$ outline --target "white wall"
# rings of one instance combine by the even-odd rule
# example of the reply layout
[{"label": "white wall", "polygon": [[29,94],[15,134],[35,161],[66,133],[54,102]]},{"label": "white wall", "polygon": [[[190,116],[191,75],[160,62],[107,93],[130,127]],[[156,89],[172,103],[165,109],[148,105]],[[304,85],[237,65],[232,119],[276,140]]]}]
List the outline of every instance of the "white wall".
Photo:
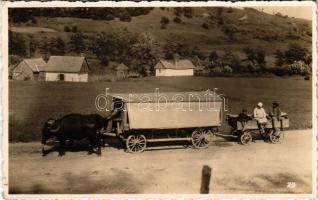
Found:
[{"label": "white wall", "polygon": [[156,76],[193,76],[194,74],[194,70],[192,69],[184,69],[180,70],[172,69],[156,69]]},{"label": "white wall", "polygon": [[45,75],[45,80],[48,81],[60,81],[59,78],[60,74],[64,74],[64,81],[73,82],[87,82],[88,80],[88,74],[86,73],[79,74],[77,73],[66,73],[46,72]]}]

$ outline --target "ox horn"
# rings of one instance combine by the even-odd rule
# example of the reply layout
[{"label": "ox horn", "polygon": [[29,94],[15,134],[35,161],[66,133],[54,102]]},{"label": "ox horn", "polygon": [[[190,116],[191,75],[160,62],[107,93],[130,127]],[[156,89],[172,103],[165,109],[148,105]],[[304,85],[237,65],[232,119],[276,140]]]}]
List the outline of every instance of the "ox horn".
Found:
[{"label": "ox horn", "polygon": [[59,131],[60,129],[60,124],[57,124],[56,128],[52,128],[52,125],[50,128],[50,132],[55,133]]}]

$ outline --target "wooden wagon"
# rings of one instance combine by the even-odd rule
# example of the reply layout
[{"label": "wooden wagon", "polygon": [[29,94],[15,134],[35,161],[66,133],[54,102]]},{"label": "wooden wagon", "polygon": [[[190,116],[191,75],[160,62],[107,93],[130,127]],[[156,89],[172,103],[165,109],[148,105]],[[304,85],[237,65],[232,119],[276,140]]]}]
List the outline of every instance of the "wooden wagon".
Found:
[{"label": "wooden wagon", "polygon": [[[231,134],[238,137],[241,144],[246,144],[253,140],[253,133],[259,133],[264,140],[268,139],[270,142],[275,143],[279,142],[282,133],[285,129],[289,127],[289,119],[286,113],[282,113],[282,115],[280,119],[276,119],[272,120],[269,116],[267,123],[266,123],[264,128],[264,132],[260,131],[257,121],[250,116],[250,120],[248,120],[243,126],[243,123],[238,120],[238,115],[234,115],[230,114],[226,115],[226,120],[231,127],[232,127]],[[273,128],[273,124],[274,122],[275,129]]]},{"label": "wooden wagon", "polygon": [[141,152],[145,150],[148,143],[152,142],[173,141],[190,141],[195,148],[205,148],[209,146],[212,134],[218,131],[218,127],[221,126],[222,117],[223,99],[215,94],[208,94],[205,92],[194,92],[172,93],[167,93],[117,94],[112,94],[110,99],[113,101],[120,99],[122,103],[122,107],[119,117],[113,120],[113,129],[117,136],[125,143],[126,147],[129,152]]}]

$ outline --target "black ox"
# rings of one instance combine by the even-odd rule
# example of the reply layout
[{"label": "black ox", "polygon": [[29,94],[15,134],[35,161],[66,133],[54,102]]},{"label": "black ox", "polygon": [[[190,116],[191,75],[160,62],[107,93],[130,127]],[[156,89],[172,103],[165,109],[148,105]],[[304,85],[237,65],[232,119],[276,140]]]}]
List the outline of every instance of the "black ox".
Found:
[{"label": "black ox", "polygon": [[71,143],[75,140],[79,140],[88,139],[91,145],[90,146],[89,153],[93,153],[95,148],[97,148],[97,154],[101,156],[101,147],[103,138],[100,130],[104,128],[107,124],[107,119],[97,114],[86,115],[76,114],[70,114],[56,120],[51,119],[47,120],[42,129],[42,142],[43,146],[42,151],[43,156],[47,155],[45,149],[44,151],[44,146],[50,138],[56,137],[60,144],[59,147],[59,156],[63,156],[65,153],[65,144],[67,140]]}]

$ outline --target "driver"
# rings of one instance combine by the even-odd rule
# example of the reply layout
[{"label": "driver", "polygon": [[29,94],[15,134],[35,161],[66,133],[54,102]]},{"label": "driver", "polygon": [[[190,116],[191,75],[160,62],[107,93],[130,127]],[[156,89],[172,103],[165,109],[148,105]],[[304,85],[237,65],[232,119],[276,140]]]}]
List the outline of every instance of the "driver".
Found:
[{"label": "driver", "polygon": [[107,133],[111,133],[112,132],[113,124],[113,119],[118,118],[121,116],[121,112],[123,109],[123,101],[121,99],[117,98],[113,98],[113,109],[109,116],[107,116],[107,126],[106,131]]}]

